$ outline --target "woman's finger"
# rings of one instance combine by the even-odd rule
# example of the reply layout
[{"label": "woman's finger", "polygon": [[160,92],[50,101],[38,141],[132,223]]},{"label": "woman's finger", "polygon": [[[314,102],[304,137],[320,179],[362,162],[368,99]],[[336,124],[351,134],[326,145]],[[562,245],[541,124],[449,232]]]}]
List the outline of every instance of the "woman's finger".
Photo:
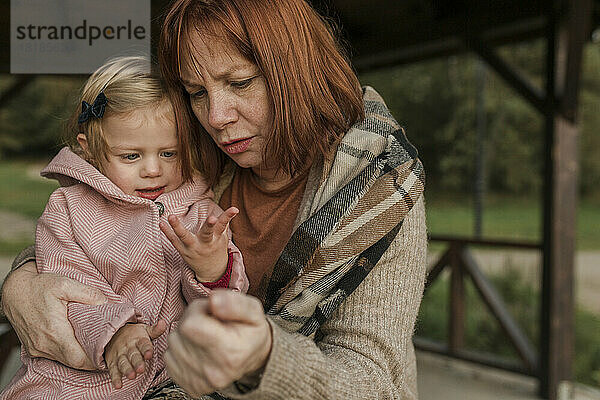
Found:
[{"label": "woman's finger", "polygon": [[167,370],[170,377],[178,384],[186,389],[186,392],[195,397],[199,397],[204,394],[212,393],[215,389],[210,387],[207,382],[202,366],[206,363],[202,353],[198,352],[197,348],[186,345],[186,341],[176,332],[172,332],[169,338],[169,346],[164,355]]},{"label": "woman's finger", "polygon": [[230,207],[219,216],[215,225],[214,230],[214,234],[220,235],[224,233],[229,223],[240,211],[235,207]]},{"label": "woman's finger", "polygon": [[167,361],[169,372],[175,381],[191,394],[198,395],[211,392],[228,385],[245,374],[260,369],[267,361],[272,347],[272,336],[271,329],[259,301],[249,296],[229,291],[214,290],[209,298],[197,300],[189,304],[176,332],[171,333],[169,337],[169,347]]},{"label": "woman's finger", "polygon": [[[66,301],[75,301],[90,304],[100,304],[106,301],[101,292],[65,277],[50,273],[38,274],[35,263],[31,262],[12,272],[7,278],[3,287],[3,306],[7,316],[24,346],[30,355],[44,357],[56,360],[73,368],[91,370],[96,369],[95,365],[87,356],[75,338],[72,326],[67,319]],[[27,292],[27,296],[22,295]]]},{"label": "woman's finger", "polygon": [[251,324],[259,324],[264,322],[265,318],[263,309],[259,301],[254,297],[230,290],[226,290],[214,289],[208,299],[208,306],[209,312],[219,320],[225,322],[239,322]]},{"label": "woman's finger", "polygon": [[71,279],[65,278],[60,285],[57,285],[57,296],[62,300],[69,302],[74,302],[92,305],[99,305],[107,302],[107,298],[100,290]]},{"label": "woman's finger", "polygon": [[[200,372],[197,367],[204,362],[204,358],[198,353],[196,349],[184,344],[185,340],[177,331],[171,333],[168,339],[168,347],[165,353],[165,361],[168,369],[178,376],[182,376],[185,371],[194,371],[194,375],[199,375]],[[172,361],[168,363],[167,358]],[[198,376],[199,380],[202,377]],[[166,357],[168,353],[169,358]]]}]

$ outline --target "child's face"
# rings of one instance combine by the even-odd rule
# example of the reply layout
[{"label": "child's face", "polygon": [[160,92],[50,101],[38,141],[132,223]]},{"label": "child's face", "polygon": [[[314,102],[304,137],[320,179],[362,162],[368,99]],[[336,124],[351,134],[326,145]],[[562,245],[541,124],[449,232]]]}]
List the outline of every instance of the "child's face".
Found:
[{"label": "child's face", "polygon": [[129,114],[110,116],[103,120],[103,128],[108,146],[107,161],[102,162],[102,171],[107,177],[127,194],[154,200],[160,195],[171,191],[179,187],[183,183],[178,161],[176,130],[172,108],[169,104],[164,104],[157,108],[153,107],[137,110]]}]

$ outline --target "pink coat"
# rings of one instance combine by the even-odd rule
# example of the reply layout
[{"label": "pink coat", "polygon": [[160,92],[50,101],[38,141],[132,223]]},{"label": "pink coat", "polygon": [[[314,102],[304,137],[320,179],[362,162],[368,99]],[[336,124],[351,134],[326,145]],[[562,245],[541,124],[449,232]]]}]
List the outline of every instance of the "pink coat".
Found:
[{"label": "pink coat", "polygon": [[[36,234],[36,257],[39,271],[58,273],[99,289],[108,297],[108,302],[97,307],[73,302],[68,304],[68,318],[73,327],[76,337],[88,356],[100,370],[94,371],[77,370],[44,358],[31,358],[22,350],[23,365],[2,395],[1,399],[141,399],[147,390],[167,379],[163,354],[167,347],[168,332],[175,329],[187,303],[195,299],[209,294],[210,290],[196,281],[194,274],[158,227],[159,222],[171,214],[179,215],[187,229],[197,231],[213,206],[212,193],[201,179],[183,185],[177,190],[161,195],[156,202],[126,194],[88,163],[65,147],[42,172],[43,176],[56,179],[63,185],[52,194],[44,212],[38,222]],[[132,381],[124,379],[122,388],[116,391],[112,386],[103,355],[105,347],[118,329],[128,322],[156,323],[159,318],[167,321],[168,331],[152,342],[155,350],[152,359],[146,362],[146,373]],[[248,284],[239,250],[230,241],[229,250],[234,257],[229,288],[246,291]],[[164,214],[159,214],[158,201],[164,205]]]}]

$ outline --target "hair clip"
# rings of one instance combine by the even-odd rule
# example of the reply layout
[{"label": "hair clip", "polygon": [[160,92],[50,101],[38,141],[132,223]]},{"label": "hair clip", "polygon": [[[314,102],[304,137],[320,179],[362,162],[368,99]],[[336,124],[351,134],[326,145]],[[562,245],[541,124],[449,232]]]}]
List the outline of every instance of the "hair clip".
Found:
[{"label": "hair clip", "polygon": [[82,111],[77,119],[79,124],[83,123],[87,121],[93,117],[100,119],[103,115],[105,110],[106,105],[108,101],[104,93],[100,92],[97,96],[92,105],[91,105],[85,101],[82,102]]}]

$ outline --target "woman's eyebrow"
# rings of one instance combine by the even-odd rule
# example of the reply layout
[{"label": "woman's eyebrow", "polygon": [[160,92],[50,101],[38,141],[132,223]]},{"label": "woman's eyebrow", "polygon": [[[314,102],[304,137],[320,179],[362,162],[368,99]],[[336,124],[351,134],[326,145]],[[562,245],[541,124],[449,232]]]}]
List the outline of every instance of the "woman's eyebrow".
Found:
[{"label": "woman's eyebrow", "polygon": [[[233,65],[225,70],[220,72],[213,77],[216,79],[224,79],[229,78],[233,76],[238,72],[243,74],[254,73],[253,71],[255,67],[252,68],[246,65]],[[181,77],[180,79],[184,86],[189,87],[201,86],[201,83],[191,81]]]},{"label": "woman's eyebrow", "polygon": [[187,80],[184,78],[180,78],[180,80],[183,84],[184,86],[189,87],[199,86],[200,84],[198,82],[194,82]]}]

